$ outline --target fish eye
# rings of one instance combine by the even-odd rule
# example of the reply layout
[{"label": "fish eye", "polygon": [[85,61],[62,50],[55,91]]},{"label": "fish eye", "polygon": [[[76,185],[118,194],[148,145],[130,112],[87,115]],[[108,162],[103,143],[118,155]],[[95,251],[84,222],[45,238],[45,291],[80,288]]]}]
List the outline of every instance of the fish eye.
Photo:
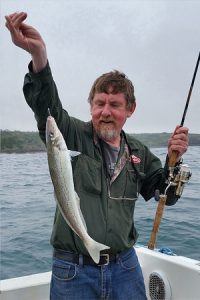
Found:
[{"label": "fish eye", "polygon": [[52,133],[50,130],[49,135],[51,138],[54,137],[53,131]]}]

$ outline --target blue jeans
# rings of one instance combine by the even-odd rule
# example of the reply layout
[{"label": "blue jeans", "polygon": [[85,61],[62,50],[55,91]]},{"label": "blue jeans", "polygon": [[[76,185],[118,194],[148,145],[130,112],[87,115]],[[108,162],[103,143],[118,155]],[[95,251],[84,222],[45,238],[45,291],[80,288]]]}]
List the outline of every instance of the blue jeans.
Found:
[{"label": "blue jeans", "polygon": [[147,300],[146,296],[143,275],[134,248],[122,253],[121,253],[115,262],[111,261],[108,265],[102,266],[78,265],[53,257],[52,275],[50,293],[50,300],[94,300],[98,299],[121,300]]}]

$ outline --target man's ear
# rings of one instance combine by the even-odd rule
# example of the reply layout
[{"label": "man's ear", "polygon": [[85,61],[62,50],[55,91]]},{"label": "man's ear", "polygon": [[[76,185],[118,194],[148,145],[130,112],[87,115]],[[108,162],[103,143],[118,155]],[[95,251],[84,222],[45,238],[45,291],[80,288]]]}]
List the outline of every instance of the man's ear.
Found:
[{"label": "man's ear", "polygon": [[135,102],[131,105],[132,106],[128,108],[127,111],[127,118],[131,117],[134,112],[136,108],[136,102]]}]

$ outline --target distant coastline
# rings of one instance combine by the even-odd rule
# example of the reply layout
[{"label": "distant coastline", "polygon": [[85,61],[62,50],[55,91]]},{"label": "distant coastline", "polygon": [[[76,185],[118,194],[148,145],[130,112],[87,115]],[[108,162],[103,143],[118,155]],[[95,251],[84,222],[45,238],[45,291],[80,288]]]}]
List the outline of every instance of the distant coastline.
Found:
[{"label": "distant coastline", "polygon": [[[2,130],[1,132],[0,145],[1,153],[23,153],[32,152],[30,153],[37,152],[46,151],[46,148],[39,136],[38,132],[28,132],[16,131]],[[151,148],[167,147],[167,143],[171,133],[162,132],[164,133],[147,133],[133,134],[134,137],[139,140],[146,145]],[[189,146],[200,146],[200,134],[190,133],[189,136]]]}]

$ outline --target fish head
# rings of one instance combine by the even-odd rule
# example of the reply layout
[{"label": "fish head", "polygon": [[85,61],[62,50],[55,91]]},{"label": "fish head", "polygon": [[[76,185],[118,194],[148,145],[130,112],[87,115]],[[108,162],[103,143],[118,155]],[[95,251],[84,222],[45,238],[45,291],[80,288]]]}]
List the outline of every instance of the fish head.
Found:
[{"label": "fish head", "polygon": [[52,116],[48,116],[47,118],[46,125],[46,143],[47,145],[51,144],[51,145],[55,144],[57,143],[55,142],[59,140],[60,132],[58,128],[54,118]]},{"label": "fish head", "polygon": [[48,116],[47,118],[46,125],[46,144],[48,151],[52,152],[57,151],[68,151],[65,141],[57,125],[55,120],[52,116]]}]

